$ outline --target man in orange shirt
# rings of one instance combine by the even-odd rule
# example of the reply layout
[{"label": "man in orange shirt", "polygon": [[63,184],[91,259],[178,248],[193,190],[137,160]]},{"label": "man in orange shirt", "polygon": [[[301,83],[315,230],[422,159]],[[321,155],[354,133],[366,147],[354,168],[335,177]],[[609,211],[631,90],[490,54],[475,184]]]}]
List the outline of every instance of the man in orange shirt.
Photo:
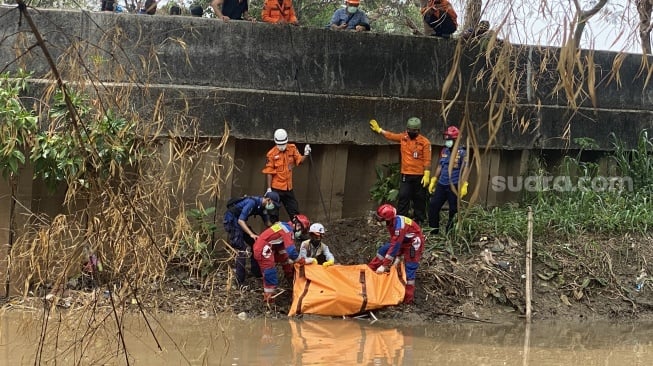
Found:
[{"label": "man in orange shirt", "polygon": [[[262,172],[267,175],[267,192],[273,191],[278,193],[281,201],[285,208],[291,221],[299,212],[298,204],[293,191],[293,187],[292,172],[295,167],[303,163],[310,154],[311,150],[309,143],[305,145],[303,157],[299,152],[295,144],[288,143],[288,137],[287,132],[283,129],[277,129],[274,134],[275,147],[269,150],[266,156],[266,164]],[[270,217],[273,223],[278,221],[278,214]]]},{"label": "man in orange shirt", "polygon": [[[380,134],[390,141],[395,141],[400,143],[401,158],[401,180],[399,190],[397,208],[398,214],[403,216],[412,217],[420,226],[426,219],[426,187],[428,187],[430,180],[431,152],[431,143],[425,136],[420,135],[421,125],[421,120],[416,117],[410,117],[407,122],[407,128],[405,132],[401,133],[395,133],[381,129],[377,121],[373,119],[370,122],[370,128],[375,132]],[[409,215],[411,201],[414,215]]]},{"label": "man in orange shirt", "polygon": [[282,24],[288,23],[294,25],[299,25],[299,23],[294,9],[292,0],[265,0],[263,9],[261,14],[263,22]]}]

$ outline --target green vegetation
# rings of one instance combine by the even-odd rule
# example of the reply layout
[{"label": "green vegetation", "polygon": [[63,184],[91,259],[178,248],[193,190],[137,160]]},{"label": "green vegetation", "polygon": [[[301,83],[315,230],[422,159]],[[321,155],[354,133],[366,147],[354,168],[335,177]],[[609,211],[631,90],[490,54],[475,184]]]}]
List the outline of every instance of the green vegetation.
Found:
[{"label": "green vegetation", "polygon": [[[517,240],[525,240],[527,235],[527,206],[532,207],[534,215],[534,236],[567,240],[579,235],[589,233],[611,235],[630,233],[646,234],[653,223],[653,201],[650,196],[653,191],[653,140],[646,131],[641,131],[636,148],[631,150],[613,136],[615,151],[605,157],[616,164],[618,172],[608,172],[611,177],[601,180],[606,175],[595,161],[585,161],[581,158],[584,151],[596,148],[596,144],[592,139],[580,138],[573,141],[581,147],[576,156],[565,156],[560,166],[550,173],[540,160],[536,159],[528,175],[543,178],[553,175],[570,177],[570,181],[563,185],[548,184],[533,192],[525,192],[522,201],[488,209],[475,204],[461,208],[455,237],[460,238],[460,246],[466,246],[480,237],[488,235],[510,237]],[[385,202],[396,203],[399,184],[398,164],[387,164],[377,168],[377,180],[370,191],[371,199],[378,203]],[[603,184],[593,188],[587,183],[598,177]],[[441,246],[441,240],[434,240],[429,249]]]},{"label": "green vegetation", "polygon": [[88,172],[93,172],[99,179],[106,179],[116,172],[116,167],[125,164],[130,165],[135,162],[135,123],[117,115],[110,110],[100,116],[94,113],[86,97],[80,94],[72,94],[70,98],[74,106],[74,111],[81,122],[80,131],[78,137],[71,133],[69,122],[72,117],[61,92],[57,92],[54,97],[54,103],[49,113],[50,119],[52,123],[50,129],[42,132],[37,135],[32,149],[31,160],[34,165],[35,177],[41,177],[48,187],[53,191],[62,181],[72,185],[75,181],[88,188]]},{"label": "green vegetation", "polygon": [[400,163],[389,163],[376,167],[376,177],[378,178],[370,190],[371,199],[378,204],[385,203],[389,203],[396,204],[399,191],[399,186],[401,174],[400,173]]},{"label": "green vegetation", "polygon": [[[580,160],[581,152],[575,157],[565,157],[561,175],[577,173],[570,190],[545,189],[525,196],[523,202],[517,205],[513,204],[493,208],[488,210],[478,206],[469,207],[461,216],[459,224],[460,235],[467,240],[476,240],[483,235],[507,236],[519,240],[526,240],[527,231],[527,205],[533,209],[534,217],[534,236],[569,240],[576,236],[587,233],[613,235],[629,233],[648,233],[653,222],[653,201],[650,196],[653,185],[653,141],[645,130],[639,136],[637,147],[632,150],[627,149],[622,142],[614,140],[616,150],[608,157],[616,162],[623,180],[618,179],[604,189],[593,189],[577,184],[582,179],[588,181],[601,175],[597,163]],[[543,168],[537,171],[543,176],[549,175]],[[593,146],[593,141],[586,140],[589,144],[584,147]],[[628,178],[632,178],[633,185],[628,184]],[[575,140],[579,145],[583,146],[580,140]]]},{"label": "green vegetation", "polygon": [[20,167],[25,164],[26,160],[25,153],[29,147],[37,130],[38,119],[32,112],[25,109],[19,95],[27,88],[27,79],[30,75],[23,71],[19,71],[17,75],[12,79],[8,73],[0,74],[0,122],[0,146],[2,147],[0,151],[0,169],[4,178],[7,179],[18,174]]},{"label": "green vegetation", "polygon": [[181,240],[180,246],[176,254],[176,258],[181,264],[186,266],[191,274],[195,272],[203,278],[213,270],[213,251],[212,242],[213,234],[217,231],[217,227],[214,223],[216,208],[212,207],[204,208],[200,207],[191,209],[186,211],[186,215],[190,222],[191,229],[185,233]]}]

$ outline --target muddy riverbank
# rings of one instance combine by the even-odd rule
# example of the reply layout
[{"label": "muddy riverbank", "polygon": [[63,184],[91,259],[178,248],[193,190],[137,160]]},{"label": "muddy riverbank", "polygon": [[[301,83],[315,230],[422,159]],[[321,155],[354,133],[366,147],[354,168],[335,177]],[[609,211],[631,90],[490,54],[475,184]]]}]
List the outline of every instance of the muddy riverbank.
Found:
[{"label": "muddy riverbank", "polygon": [[[568,240],[557,238],[534,238],[533,281],[533,320],[653,319],[653,286],[649,279],[648,259],[653,255],[652,237],[626,234],[616,237],[588,235]],[[486,233],[472,242],[458,242],[454,237],[430,236],[418,271],[415,304],[387,308],[374,313],[376,317],[409,321],[475,321],[500,322],[520,319],[525,313],[525,242]],[[182,271],[135,293],[115,286],[113,306],[126,307],[135,311],[144,310],[207,317],[227,312],[251,318],[264,317],[285,318],[292,300],[290,284],[282,280],[282,286],[286,291],[277,298],[276,304],[270,307],[263,303],[261,280],[253,277],[247,278],[247,286],[240,289],[232,285],[233,280],[227,261],[217,260],[217,271],[201,281]],[[334,253],[339,264],[367,263],[388,235],[384,228],[366,218],[342,220],[327,224],[326,241]],[[49,297],[62,309],[87,306],[112,306],[106,290],[101,288],[96,290],[68,288],[60,297]],[[43,306],[43,297],[34,295],[23,298],[13,298],[5,307],[39,308]],[[641,277],[641,288],[637,288],[637,277]]]}]

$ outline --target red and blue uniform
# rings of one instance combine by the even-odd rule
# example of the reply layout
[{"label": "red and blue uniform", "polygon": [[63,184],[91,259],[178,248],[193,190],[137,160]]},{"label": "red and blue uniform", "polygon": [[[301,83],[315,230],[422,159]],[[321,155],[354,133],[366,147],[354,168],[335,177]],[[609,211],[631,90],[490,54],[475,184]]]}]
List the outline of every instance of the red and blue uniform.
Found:
[{"label": "red and blue uniform", "polygon": [[293,261],[297,259],[299,254],[296,249],[293,237],[294,235],[293,224],[288,222],[277,222],[262,232],[253,245],[253,254],[260,267],[263,274],[264,296],[265,301],[269,302],[277,289],[279,281],[276,266],[277,263],[281,263],[286,278],[293,279]]},{"label": "red and blue uniform", "polygon": [[416,272],[419,266],[419,261],[423,252],[425,240],[420,226],[412,219],[404,216],[398,215],[392,220],[386,222],[386,226],[390,234],[390,241],[385,243],[378,251],[376,257],[368,264],[371,269],[375,270],[381,266],[388,268],[392,265],[395,258],[403,255],[406,271],[406,291],[404,299],[404,303],[411,303],[414,299],[414,295]]}]

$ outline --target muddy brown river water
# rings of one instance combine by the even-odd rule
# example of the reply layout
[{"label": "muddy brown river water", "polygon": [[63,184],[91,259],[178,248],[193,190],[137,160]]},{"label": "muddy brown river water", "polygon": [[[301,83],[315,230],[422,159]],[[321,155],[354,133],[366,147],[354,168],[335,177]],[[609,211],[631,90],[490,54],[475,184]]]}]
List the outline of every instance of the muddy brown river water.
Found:
[{"label": "muddy brown river water", "polygon": [[[653,323],[618,323],[591,322],[573,323],[536,322],[528,327],[520,321],[510,324],[457,323],[397,324],[386,321],[327,319],[239,319],[235,317],[208,318],[162,315],[148,318],[148,323],[141,317],[124,318],[122,326],[127,353],[124,352],[114,316],[108,312],[103,318],[97,315],[80,321],[85,315],[81,314],[73,321],[50,317],[45,334],[40,314],[13,313],[0,315],[0,365],[268,365],[580,365],[653,365]],[[43,333],[46,341],[40,342]]]}]

